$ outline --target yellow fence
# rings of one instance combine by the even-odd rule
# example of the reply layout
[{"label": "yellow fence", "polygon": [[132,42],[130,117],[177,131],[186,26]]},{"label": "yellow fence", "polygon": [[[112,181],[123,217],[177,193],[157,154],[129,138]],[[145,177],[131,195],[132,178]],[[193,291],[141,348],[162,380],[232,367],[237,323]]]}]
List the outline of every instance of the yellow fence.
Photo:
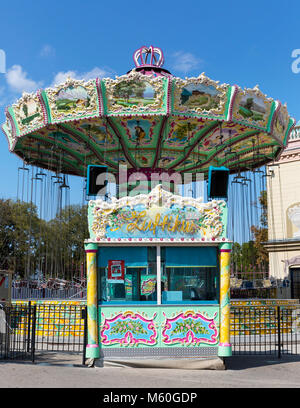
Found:
[{"label": "yellow fence", "polygon": [[[232,300],[231,305],[230,332],[231,336],[246,335],[259,335],[276,334],[278,325],[277,318],[276,306],[283,306],[287,311],[286,319],[282,319],[281,326],[282,333],[291,333],[295,331],[300,332],[299,301],[291,300]],[[82,301],[57,300],[47,301],[38,300],[36,301],[31,301],[31,305],[37,305],[37,327],[36,336],[73,336],[82,337],[84,334],[83,319],[80,306],[85,306],[86,302]],[[27,325],[27,318],[24,314],[17,323],[19,331],[23,331],[25,323]],[[12,303],[23,305],[28,304],[28,301],[20,300]]]},{"label": "yellow fence", "polygon": [[[85,305],[85,302],[77,301],[31,301],[31,305],[37,305],[36,322],[36,336],[52,337],[67,336],[82,337],[84,334],[84,320],[81,312]],[[22,333],[28,321],[28,317],[24,314],[20,319],[16,324],[18,329]],[[14,304],[24,305],[29,303],[26,301],[15,301]]]}]

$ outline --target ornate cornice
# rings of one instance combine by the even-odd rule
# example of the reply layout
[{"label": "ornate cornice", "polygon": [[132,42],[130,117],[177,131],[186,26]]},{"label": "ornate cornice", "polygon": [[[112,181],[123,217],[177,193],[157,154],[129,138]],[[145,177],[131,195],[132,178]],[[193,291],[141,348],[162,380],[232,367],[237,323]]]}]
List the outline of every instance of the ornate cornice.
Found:
[{"label": "ornate cornice", "polygon": [[287,239],[285,240],[268,241],[264,243],[263,244],[264,248],[269,252],[275,252],[292,251],[296,251],[294,250],[300,251],[300,238],[299,240],[291,239]]}]

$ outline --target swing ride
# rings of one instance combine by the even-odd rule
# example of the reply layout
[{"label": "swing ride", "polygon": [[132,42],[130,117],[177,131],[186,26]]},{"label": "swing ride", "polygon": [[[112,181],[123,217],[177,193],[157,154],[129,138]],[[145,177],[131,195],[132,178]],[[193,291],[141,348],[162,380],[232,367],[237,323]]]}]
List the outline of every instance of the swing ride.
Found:
[{"label": "swing ride", "polygon": [[[120,165],[126,166],[128,183],[133,174],[137,172],[149,180],[154,173],[171,175],[175,173],[182,175],[203,173],[213,194],[208,194],[208,200],[174,194],[157,185],[150,191],[134,196],[114,197],[110,200],[92,199],[88,205],[89,236],[85,241],[87,264],[88,343],[87,356],[97,360],[101,355],[105,358],[152,357],[156,356],[177,357],[230,356],[231,352],[229,333],[230,255],[233,240],[228,238],[229,218],[232,225],[246,222],[238,218],[237,206],[258,198],[255,182],[260,175],[261,183],[268,176],[261,168],[278,157],[286,145],[295,121],[289,116],[286,105],[263,94],[258,87],[242,89],[237,85],[222,84],[209,78],[203,73],[197,77],[182,79],[174,76],[163,67],[164,57],[160,48],[143,46],[134,53],[135,67],[126,74],[115,78],[97,78],[86,81],[69,78],[63,83],[31,94],[25,94],[15,103],[6,109],[6,121],[2,128],[7,138],[9,149],[28,165],[52,172],[60,191],[67,188],[67,175],[87,177],[90,166],[105,166],[106,172],[115,176],[116,184],[120,186]],[[230,196],[238,191],[241,203],[231,206]],[[250,227],[255,209],[244,213]],[[231,174],[228,197],[225,186],[227,174]],[[243,188],[249,186],[248,194]],[[211,168],[215,173],[212,179]]]},{"label": "swing ride", "polygon": [[[106,165],[109,172],[118,175],[118,163],[124,163],[130,171],[153,171],[161,169],[174,172],[198,172],[207,173],[210,166],[227,166],[231,173],[259,167],[276,158],[285,146],[294,121],[289,117],[286,106],[264,95],[257,86],[252,89],[242,89],[236,85],[221,84],[202,74],[198,77],[182,79],[173,76],[161,67],[163,63],[163,54],[158,48],[144,47],[133,55],[136,67],[126,74],[116,78],[92,79],[87,81],[68,78],[64,83],[30,94],[25,94],[15,103],[6,109],[6,121],[2,128],[8,140],[9,149],[27,163],[59,173],[86,177],[86,165]],[[157,60],[152,56],[158,53]]]}]

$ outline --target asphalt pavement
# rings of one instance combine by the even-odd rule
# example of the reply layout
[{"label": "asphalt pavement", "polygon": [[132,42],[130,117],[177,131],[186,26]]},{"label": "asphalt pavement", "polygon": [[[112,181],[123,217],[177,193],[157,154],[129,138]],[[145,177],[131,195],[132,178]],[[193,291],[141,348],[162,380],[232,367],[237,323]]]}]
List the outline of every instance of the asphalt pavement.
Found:
[{"label": "asphalt pavement", "polygon": [[49,353],[37,355],[36,363],[26,362],[0,361],[0,389],[20,389],[57,388],[65,389],[86,388],[100,389],[103,391],[113,389],[166,389],[173,390],[217,388],[300,388],[300,356],[284,356],[280,359],[272,355],[254,356],[234,356],[226,359],[226,370],[193,370],[114,367],[94,367],[82,366],[81,355],[74,353]]}]

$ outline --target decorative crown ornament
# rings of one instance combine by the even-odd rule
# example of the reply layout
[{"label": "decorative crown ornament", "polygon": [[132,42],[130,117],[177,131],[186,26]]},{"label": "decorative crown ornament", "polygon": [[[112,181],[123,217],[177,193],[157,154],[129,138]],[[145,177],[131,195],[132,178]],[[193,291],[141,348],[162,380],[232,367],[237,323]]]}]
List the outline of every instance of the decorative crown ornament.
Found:
[{"label": "decorative crown ornament", "polygon": [[149,47],[143,46],[135,51],[133,56],[134,62],[136,67],[151,66],[158,67],[162,67],[164,63],[164,56],[162,51],[160,48],[150,45]]}]

